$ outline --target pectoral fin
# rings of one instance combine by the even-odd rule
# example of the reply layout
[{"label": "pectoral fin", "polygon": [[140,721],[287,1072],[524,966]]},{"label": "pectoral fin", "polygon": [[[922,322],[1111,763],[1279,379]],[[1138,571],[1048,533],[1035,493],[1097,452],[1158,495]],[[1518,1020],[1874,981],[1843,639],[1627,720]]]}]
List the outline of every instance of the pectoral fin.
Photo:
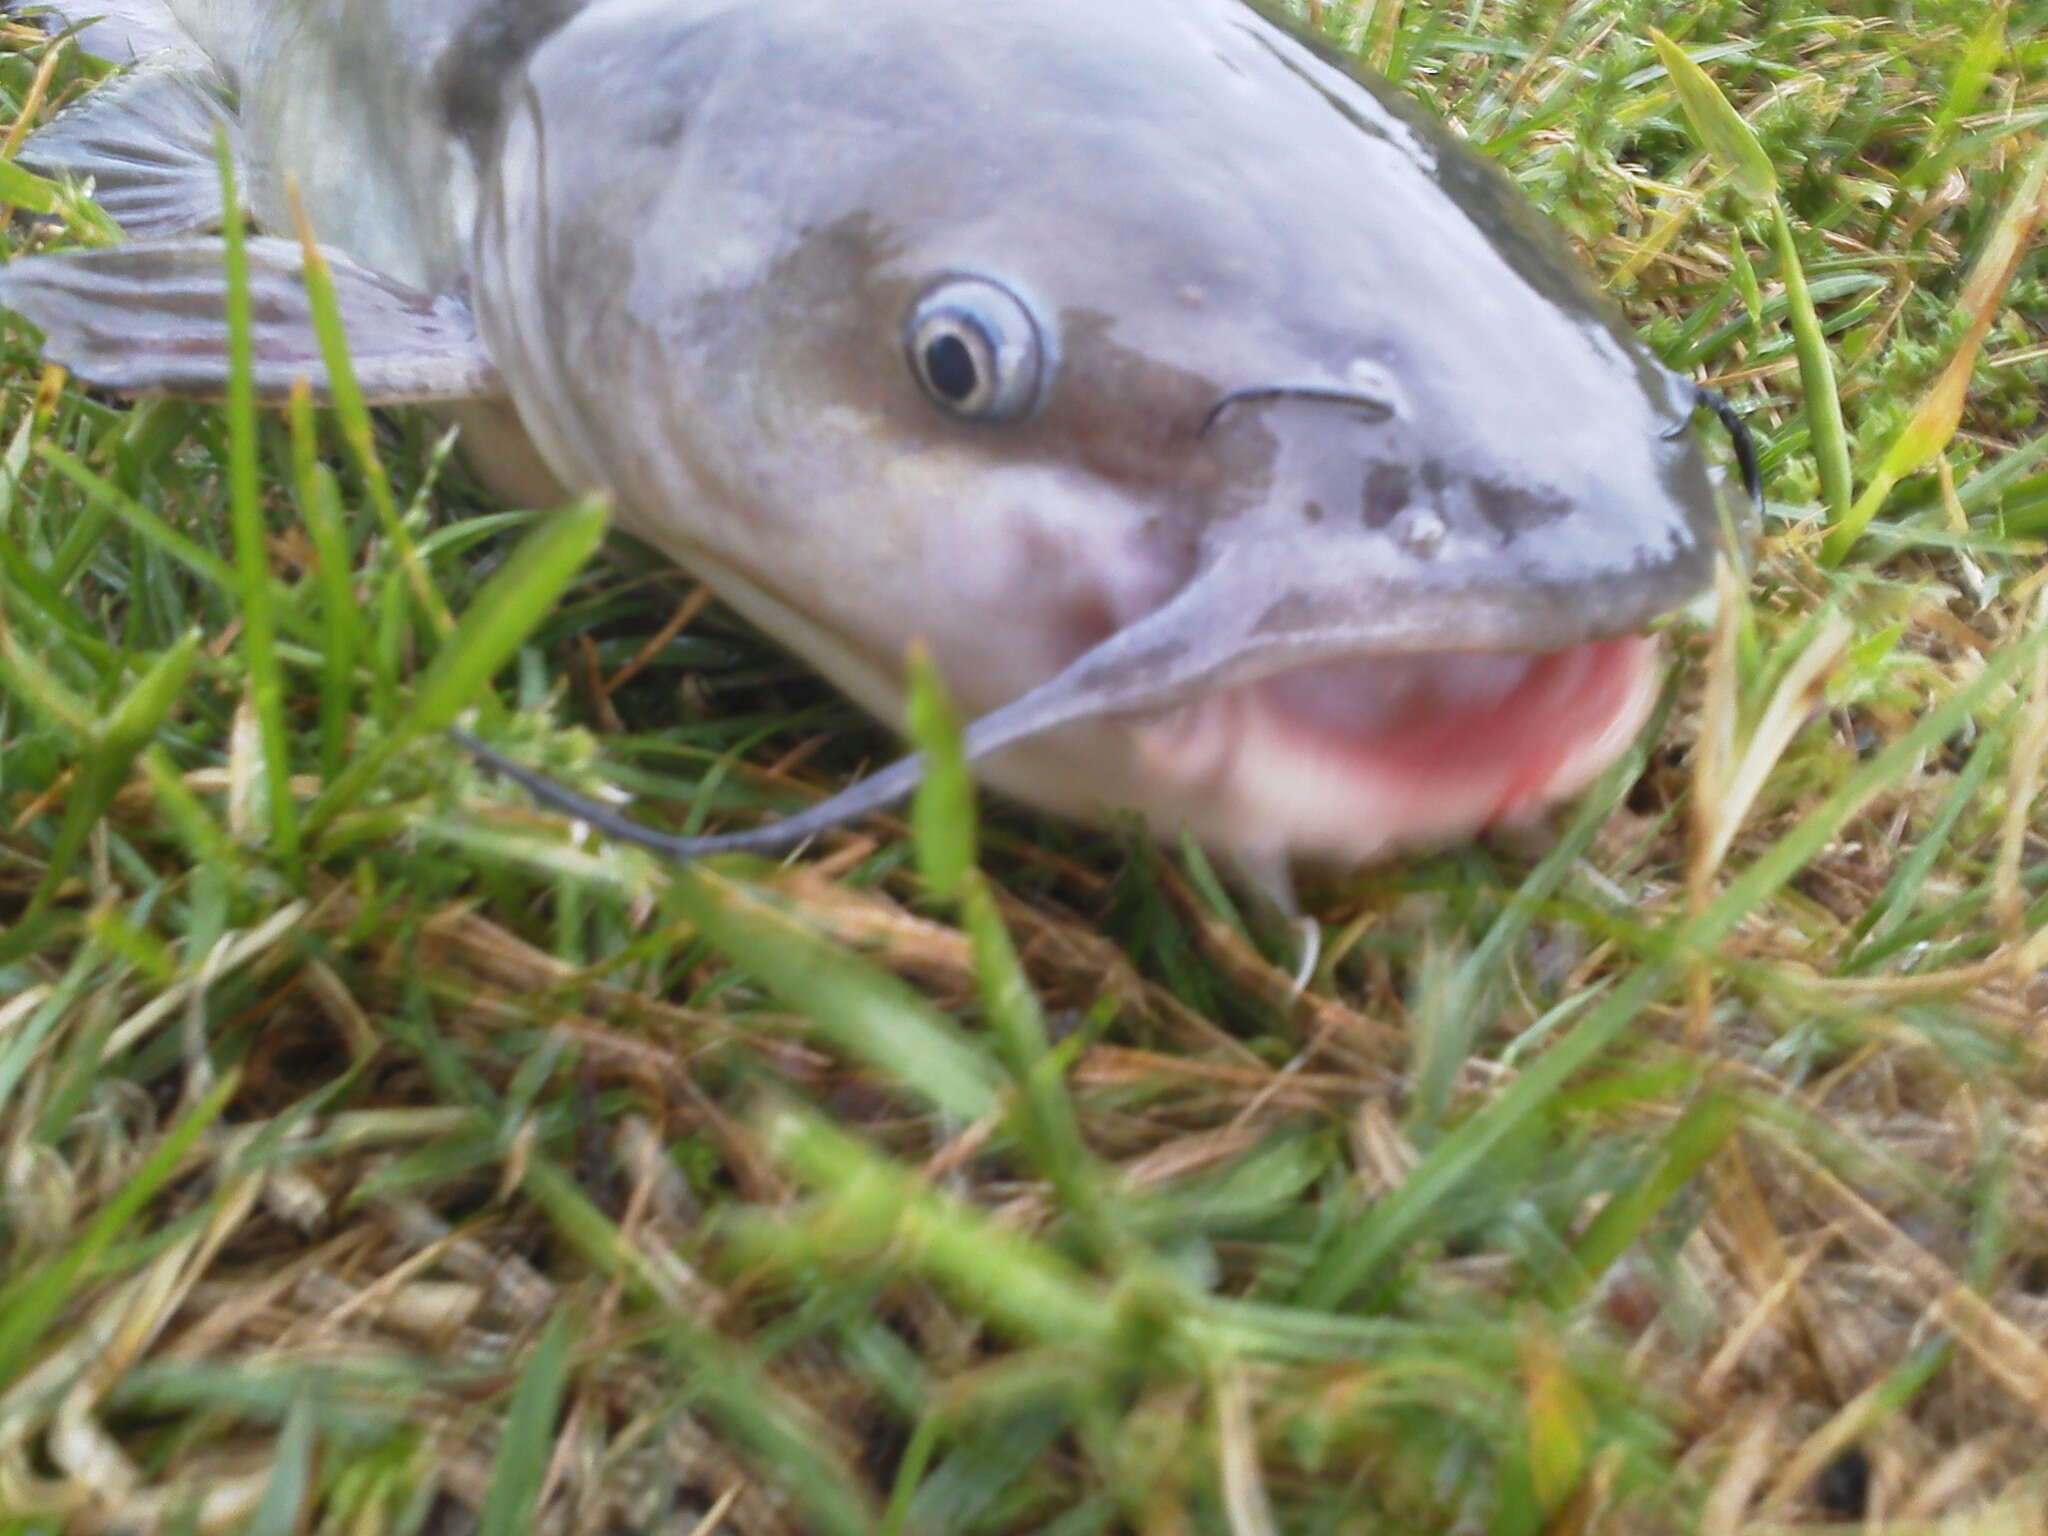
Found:
[{"label": "pectoral fin", "polygon": [[216,155],[217,135],[225,134],[239,163],[239,128],[206,77],[178,67],[143,67],[96,90],[31,136],[18,152],[20,163],[41,174],[91,181],[93,199],[126,233],[143,239],[216,230],[223,222],[220,176]]},{"label": "pectoral fin", "polygon": [[[220,399],[229,382],[226,280],[221,239],[149,243],[23,258],[0,268],[0,303],[44,331],[46,356],[89,383],[118,394]],[[336,254],[326,253],[353,366],[364,397],[373,404],[479,400],[503,394],[499,374],[482,346],[469,308],[457,297],[422,293]],[[322,401],[331,393],[302,277],[303,257],[299,244],[275,238],[250,238],[248,248],[254,386],[259,399],[280,403],[302,377]]]}]

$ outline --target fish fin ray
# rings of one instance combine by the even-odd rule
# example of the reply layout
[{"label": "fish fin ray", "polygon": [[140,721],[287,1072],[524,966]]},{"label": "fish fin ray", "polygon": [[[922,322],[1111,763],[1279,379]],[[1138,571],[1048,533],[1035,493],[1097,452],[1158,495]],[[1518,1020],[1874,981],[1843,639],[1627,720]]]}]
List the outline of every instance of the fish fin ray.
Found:
[{"label": "fish fin ray", "polygon": [[[144,243],[21,258],[0,268],[0,302],[45,332],[45,357],[111,393],[215,400],[225,397],[229,379],[223,241],[212,238]],[[373,405],[492,399],[504,391],[466,305],[454,296],[423,294],[335,253],[326,252],[353,366],[362,395]],[[304,254],[296,242],[256,236],[248,241],[254,383],[258,399],[281,403],[303,377],[318,400],[329,398],[328,379],[301,274]]]},{"label": "fish fin ray", "polygon": [[148,240],[217,229],[224,223],[220,177],[216,156],[216,134],[226,133],[234,160],[242,162],[239,127],[208,76],[184,68],[145,66],[98,88],[31,136],[18,152],[21,163],[40,174],[91,180],[93,200],[129,235]]}]

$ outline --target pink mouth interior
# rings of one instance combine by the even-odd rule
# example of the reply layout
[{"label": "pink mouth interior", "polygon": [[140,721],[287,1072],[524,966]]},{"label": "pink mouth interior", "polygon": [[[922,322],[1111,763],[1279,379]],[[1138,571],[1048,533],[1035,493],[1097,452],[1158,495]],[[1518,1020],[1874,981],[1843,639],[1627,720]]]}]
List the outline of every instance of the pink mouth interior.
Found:
[{"label": "pink mouth interior", "polygon": [[1493,803],[1485,822],[1513,820],[1578,787],[1618,751],[1639,720],[1653,641],[1628,636],[1540,654],[1439,653],[1351,660],[1296,670],[1256,685],[1259,697],[1274,718],[1328,754],[1413,786],[1418,795],[1456,795],[1482,786]]}]

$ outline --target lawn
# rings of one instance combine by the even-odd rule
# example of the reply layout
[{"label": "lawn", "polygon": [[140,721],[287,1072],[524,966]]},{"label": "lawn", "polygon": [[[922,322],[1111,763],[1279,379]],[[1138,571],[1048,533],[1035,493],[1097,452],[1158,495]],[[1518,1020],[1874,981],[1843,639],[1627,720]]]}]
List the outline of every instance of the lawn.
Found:
[{"label": "lawn", "polygon": [[[811,802],[893,753],[889,736],[661,561],[602,535],[602,510],[503,511],[477,491],[430,416],[117,404],[43,371],[22,325],[0,344],[0,1536],[83,1531],[986,1533],[2036,1532],[2048,1528],[2048,816],[2038,804],[2048,740],[2048,276],[2034,234],[2048,202],[2048,5],[2036,0],[1324,3],[1314,23],[1452,121],[1561,221],[1665,360],[1724,391],[1759,435],[1769,504],[1749,569],[1671,633],[1672,681],[1652,728],[1584,800],[1537,831],[1312,883],[1322,959],[1297,995],[1287,940],[1244,912],[1198,853],[970,801],[945,771],[911,811],[824,837],[786,864],[735,857],[684,869],[589,839],[468,761],[442,729],[455,719],[584,788],[617,783],[661,826],[737,826]],[[0,36],[7,146],[99,72],[11,23]],[[78,198],[0,166],[13,251],[105,236]],[[926,695],[921,738],[943,759],[952,728]]]}]

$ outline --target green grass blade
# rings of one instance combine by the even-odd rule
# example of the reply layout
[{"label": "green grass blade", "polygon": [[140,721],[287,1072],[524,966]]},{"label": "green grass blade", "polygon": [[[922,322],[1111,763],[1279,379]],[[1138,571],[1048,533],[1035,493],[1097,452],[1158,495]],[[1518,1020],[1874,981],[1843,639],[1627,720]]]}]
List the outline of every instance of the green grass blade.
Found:
[{"label": "green grass blade", "polygon": [[230,593],[236,590],[238,579],[235,568],[178,531],[54,443],[45,441],[37,448],[38,456],[81,489],[95,506],[103,507],[129,528],[213,586]]},{"label": "green grass blade", "polygon": [[928,657],[912,655],[909,708],[911,736],[927,767],[912,810],[919,857],[928,884],[940,897],[957,899],[974,952],[977,987],[1007,1068],[1020,1087],[1012,1119],[1033,1163],[1048,1177],[1099,1253],[1121,1247],[1119,1234],[1106,1215],[1101,1172],[1086,1147],[1062,1075],[1064,1057],[1053,1052],[1043,1014],[1008,935],[990,887],[977,868],[974,793],[957,720]]},{"label": "green grass blade", "polygon": [[2001,729],[1984,733],[1937,814],[1915,846],[1905,855],[1853,934],[1858,943],[1842,967],[1845,974],[1860,970],[1865,956],[1891,936],[1912,914],[1917,897],[1947,850],[1959,819],[1979,805],[1980,790],[2009,745],[2010,731]]},{"label": "green grass blade", "polygon": [[361,474],[378,524],[391,544],[413,594],[437,635],[446,635],[454,622],[427,572],[410,532],[398,513],[382,459],[376,448],[373,422],[355,374],[327,259],[299,202],[296,187],[289,191],[304,256],[303,273],[313,322],[327,376],[328,393],[345,442]]},{"label": "green grass blade", "polygon": [[1825,564],[1838,565],[1846,556],[1899,480],[1936,459],[1947,449],[1961,423],[1983,343],[2002,308],[2008,285],[2014,281],[2044,212],[2044,187],[2048,187],[2048,142],[2031,154],[2016,187],[1993,225],[1992,235],[1970,270],[1959,309],[1966,327],[1962,340],[1931,387],[1890,444],[1863,494],[1828,534],[1821,550]]},{"label": "green grass blade", "polygon": [[988,1214],[930,1189],[922,1178],[813,1113],[787,1103],[771,1111],[763,1130],[768,1146],[822,1197],[801,1232],[780,1232],[756,1222],[752,1232],[762,1249],[796,1251],[790,1239],[807,1239],[819,1254],[901,1263],[960,1298],[991,1325],[1012,1336],[1079,1349],[1115,1350],[1120,1322],[1116,1304],[1077,1267],[1046,1245],[996,1224]]},{"label": "green grass blade", "polygon": [[1778,179],[1770,158],[1745,119],[1734,109],[1709,75],[1667,36],[1652,27],[1650,36],[1671,80],[1689,125],[1715,164],[1749,201],[1768,207],[1780,278],[1786,288],[1788,320],[1793,332],[1809,428],[1824,499],[1831,522],[1841,519],[1850,511],[1853,495],[1848,443],[1832,359],[1787,214],[1778,195]]},{"label": "green grass blade", "polygon": [[563,1309],[550,1318],[534,1347],[516,1385],[493,1462],[489,1486],[477,1525],[478,1536],[523,1536],[535,1529],[541,1488],[556,1435],[556,1425],[569,1371],[570,1313]]},{"label": "green grass blade", "polygon": [[276,1446],[271,1471],[256,1509],[245,1529],[245,1536],[296,1536],[311,1491],[315,1425],[312,1393],[303,1390],[293,1399]]},{"label": "green grass blade", "polygon": [[0,611],[0,689],[17,699],[64,735],[76,741],[89,738],[95,728],[90,703],[52,673],[39,652],[22,645],[7,623],[8,616]]},{"label": "green grass blade", "polygon": [[1064,1076],[1067,1055],[1052,1048],[1043,1010],[1026,976],[987,880],[976,869],[968,873],[962,893],[961,916],[973,947],[978,990],[999,1046],[1021,1090],[1014,1116],[1035,1164],[1045,1174],[1098,1253],[1106,1256],[1130,1249],[1129,1241],[1111,1219],[1107,1184],[1110,1175],[1086,1146]]},{"label": "green grass blade", "polygon": [[1683,1116],[1663,1140],[1652,1167],[1642,1179],[1617,1192],[1605,1204],[1573,1248],[1571,1263],[1560,1270],[1546,1288],[1546,1300],[1556,1308],[1575,1306],[1702,1168],[1719,1152],[1740,1123],[1737,1102],[1710,1088]]},{"label": "green grass blade", "polygon": [[1667,688],[1648,722],[1622,757],[1585,793],[1557,842],[1523,880],[1488,930],[1435,996],[1427,997],[1418,1012],[1430,1022],[1420,1030],[1412,1119],[1419,1125],[1437,1125],[1450,1103],[1453,1085],[1481,1025],[1482,1006],[1504,963],[1546,905],[1555,895],[1642,772],[1660,739],[1675,701],[1675,689]]},{"label": "green grass blade", "polygon": [[924,757],[925,770],[914,797],[911,818],[921,870],[928,885],[940,898],[952,898],[976,860],[974,792],[952,703],[928,655],[920,647],[912,652],[909,664],[908,714],[911,738]]},{"label": "green grass blade", "polygon": [[1826,508],[1832,522],[1846,518],[1852,506],[1853,488],[1848,442],[1832,354],[1801,263],[1792,224],[1782,205],[1773,201],[1770,218],[1780,278],[1787,290],[1787,319],[1793,333],[1808,426]]},{"label": "green grass blade", "polygon": [[1931,185],[1948,163],[1948,153],[1963,122],[1975,113],[1999,61],[2006,52],[2006,7],[2001,3],[1988,8],[1966,47],[1957,55],[1941,103],[1923,143],[1921,153],[1901,179],[1910,186]]},{"label": "green grass blade", "polygon": [[330,781],[340,770],[349,746],[350,711],[355,695],[355,668],[368,643],[351,581],[351,565],[338,485],[331,470],[317,460],[317,434],[309,391],[295,389],[290,405],[295,480],[300,511],[313,545],[323,642],[321,668],[318,735],[322,778]]},{"label": "green grass blade", "polygon": [[1774,166],[1747,121],[1738,113],[1705,70],[1663,32],[1652,26],[1648,33],[1693,131],[1717,167],[1751,201],[1760,203],[1775,199],[1779,184]]},{"label": "green grass blade", "polygon": [[285,723],[283,670],[277,654],[277,628],[268,543],[258,476],[258,431],[253,382],[253,347],[246,245],[232,153],[223,130],[216,141],[225,219],[223,224],[230,371],[226,405],[228,426],[230,507],[242,635],[242,652],[249,677],[249,696],[262,742],[269,830],[288,869],[296,869],[300,846],[299,814],[292,797],[290,745]]},{"label": "green grass blade", "polygon": [[241,851],[184,781],[168,753],[153,742],[140,754],[140,765],[170,829],[184,843],[193,866],[221,871],[233,869],[241,859]]},{"label": "green grass blade", "polygon": [[0,205],[35,214],[49,214],[56,211],[63,197],[62,188],[54,183],[31,173],[11,159],[0,160]]},{"label": "green grass blade", "polygon": [[744,886],[702,869],[684,868],[671,883],[669,899],[711,943],[787,1005],[804,1014],[833,1045],[964,1124],[972,1124],[996,1110],[1002,1075],[976,1043],[899,979],[849,953]]}]

